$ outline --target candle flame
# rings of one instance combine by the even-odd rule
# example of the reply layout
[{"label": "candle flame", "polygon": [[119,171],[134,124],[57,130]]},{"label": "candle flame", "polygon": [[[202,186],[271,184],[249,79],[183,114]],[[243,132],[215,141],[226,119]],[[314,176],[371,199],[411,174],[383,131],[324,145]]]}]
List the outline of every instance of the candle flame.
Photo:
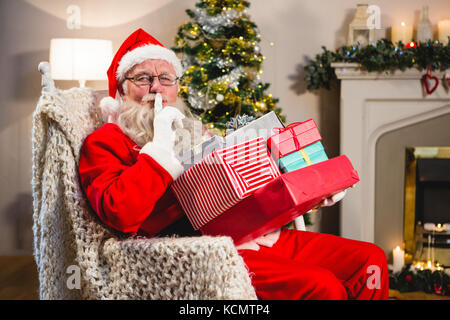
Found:
[{"label": "candle flame", "polygon": [[401,26],[405,27],[406,25],[406,23],[405,22],[401,22]]}]

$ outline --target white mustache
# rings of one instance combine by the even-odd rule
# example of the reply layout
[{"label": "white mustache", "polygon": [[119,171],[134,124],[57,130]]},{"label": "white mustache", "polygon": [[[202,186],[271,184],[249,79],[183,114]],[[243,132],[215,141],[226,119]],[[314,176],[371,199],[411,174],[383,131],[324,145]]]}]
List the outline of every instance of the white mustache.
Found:
[{"label": "white mustache", "polygon": [[[142,98],[142,102],[147,103],[154,103],[156,96],[157,93],[149,93]],[[168,97],[167,96],[160,93],[162,100],[168,101]]]}]

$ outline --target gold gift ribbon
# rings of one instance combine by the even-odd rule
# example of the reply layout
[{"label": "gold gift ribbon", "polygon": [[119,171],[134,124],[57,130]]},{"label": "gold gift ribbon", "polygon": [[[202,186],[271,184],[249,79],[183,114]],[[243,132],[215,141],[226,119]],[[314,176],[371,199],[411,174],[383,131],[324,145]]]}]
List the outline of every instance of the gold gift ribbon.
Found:
[{"label": "gold gift ribbon", "polygon": [[308,166],[311,165],[312,165],[312,163],[309,157],[305,151],[303,150],[305,149],[300,149],[299,151],[304,159]]}]

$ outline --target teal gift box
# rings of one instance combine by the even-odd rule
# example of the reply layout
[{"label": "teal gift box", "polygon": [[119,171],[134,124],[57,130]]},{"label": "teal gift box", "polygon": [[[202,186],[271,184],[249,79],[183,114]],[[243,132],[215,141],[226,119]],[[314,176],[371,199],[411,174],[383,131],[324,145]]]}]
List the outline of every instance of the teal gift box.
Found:
[{"label": "teal gift box", "polygon": [[324,150],[322,143],[318,141],[299,150],[291,153],[279,159],[279,166],[282,173],[293,171],[307,166],[313,164],[328,160],[328,158]]}]

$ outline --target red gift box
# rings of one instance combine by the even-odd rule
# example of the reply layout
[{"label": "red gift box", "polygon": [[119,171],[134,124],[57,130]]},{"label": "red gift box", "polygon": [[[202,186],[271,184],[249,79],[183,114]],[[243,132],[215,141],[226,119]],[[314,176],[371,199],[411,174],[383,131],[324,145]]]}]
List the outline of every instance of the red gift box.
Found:
[{"label": "red gift box", "polygon": [[293,123],[284,128],[275,128],[278,132],[272,136],[267,141],[267,145],[277,160],[291,153],[299,150],[309,145],[321,140],[321,136],[313,119],[309,119],[308,121]]},{"label": "red gift box", "polygon": [[353,185],[359,181],[358,174],[347,157],[344,155],[297,170],[285,173],[280,176],[241,201],[233,207],[200,228],[203,235],[223,235],[232,237],[236,245],[252,240],[281,227],[320,204],[325,199]]},{"label": "red gift box", "polygon": [[257,138],[252,140],[233,146],[214,151],[185,172],[171,184],[174,193],[192,225],[196,230],[221,214],[252,193],[282,174],[269,154],[263,138]]}]

